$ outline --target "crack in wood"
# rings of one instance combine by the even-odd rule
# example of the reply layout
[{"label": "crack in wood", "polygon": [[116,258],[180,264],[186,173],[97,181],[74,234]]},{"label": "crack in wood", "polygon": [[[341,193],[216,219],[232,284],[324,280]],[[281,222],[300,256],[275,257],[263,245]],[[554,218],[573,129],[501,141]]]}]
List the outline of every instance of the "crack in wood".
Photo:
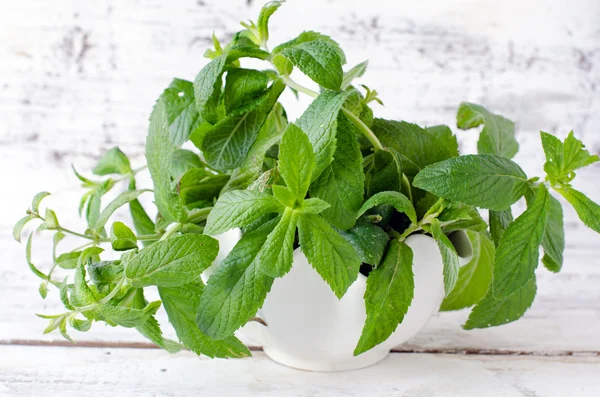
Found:
[{"label": "crack in wood", "polygon": [[[430,354],[453,355],[519,356],[555,357],[582,356],[600,357],[600,351],[578,351],[572,350],[548,352],[502,349],[457,349],[431,348],[433,349],[393,348],[390,353],[403,354]],[[0,346],[18,346],[41,347],[102,348],[133,349],[161,349],[152,343],[138,342],[89,341],[78,341],[74,343],[67,341],[52,341],[21,339],[10,339],[8,340],[0,340]],[[254,351],[263,351],[262,347],[258,346],[248,346],[249,350]]]}]

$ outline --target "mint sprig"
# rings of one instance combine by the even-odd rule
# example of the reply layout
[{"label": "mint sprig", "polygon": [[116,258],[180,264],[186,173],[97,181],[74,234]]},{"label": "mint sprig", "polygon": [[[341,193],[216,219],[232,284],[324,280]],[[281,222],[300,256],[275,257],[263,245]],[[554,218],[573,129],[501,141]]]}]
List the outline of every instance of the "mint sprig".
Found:
[{"label": "mint sprig", "polygon": [[[294,267],[294,258],[302,253],[339,300],[359,277],[366,277],[365,307],[367,318],[354,353],[361,354],[385,341],[401,324],[414,296],[413,253],[406,240],[415,233],[433,237],[442,256],[445,293],[441,310],[455,310],[474,306],[464,328],[484,328],[518,320],[533,303],[537,289],[535,272],[543,249],[542,263],[550,271],[559,272],[563,267],[565,242],[563,209],[555,194],[565,197],[588,228],[600,233],[600,206],[571,185],[578,171],[599,161],[572,132],[563,141],[542,131],[541,144],[545,154],[544,176],[529,176],[513,159],[519,149],[514,122],[475,103],[461,103],[457,115],[458,129],[481,127],[476,154],[460,155],[457,140],[450,127],[443,125],[424,127],[408,122],[375,118],[373,105],[382,104],[376,90],[355,83],[367,70],[367,61],[345,70],[346,56],[337,42],[327,35],[308,30],[270,50],[269,23],[284,1],[270,1],[263,7],[256,22],[246,21],[226,44],[213,35],[213,46],[204,53],[209,61],[192,80],[174,79],[158,98],[151,115],[145,151],[147,165],[137,166],[117,146],[104,153],[92,171],[92,179],[73,169],[84,191],[77,212],[87,220],[86,230],[72,230],[53,209],[44,206],[48,192],[37,193],[25,215],[14,226],[13,235],[17,241],[28,231],[24,257],[30,269],[40,280],[38,291],[45,300],[55,288],[65,309],[62,313],[39,315],[49,321],[44,333],[57,331],[70,341],[69,328],[88,333],[95,323],[134,328],[152,342],[172,353],[185,348],[210,357],[245,357],[251,353],[233,334],[251,319],[269,325],[256,317],[274,283]],[[35,226],[40,233],[52,235],[52,265],[45,269],[31,262]],[[298,120],[289,120],[282,99],[284,90],[315,98]],[[211,268],[220,249],[215,237],[238,227],[243,237],[219,265]],[[154,314],[165,309],[179,341],[166,340]],[[459,267],[459,256],[469,252],[458,233],[466,232],[473,256],[465,266]],[[152,180],[151,190],[139,185],[137,175],[147,169]],[[290,74],[303,73],[314,83],[312,88],[298,84]],[[161,300],[148,303],[143,292],[157,286]],[[524,199],[528,209],[514,220],[512,205]],[[64,251],[64,239],[81,240],[76,249]],[[210,267],[212,275],[204,287],[200,275]],[[264,63],[258,69],[246,66],[247,59]],[[67,272],[67,278],[55,279],[57,267]],[[120,217],[127,206],[132,219]],[[479,214],[481,209],[489,210],[487,221]],[[152,193],[153,204],[141,203]],[[110,202],[105,195],[119,189]]]}]

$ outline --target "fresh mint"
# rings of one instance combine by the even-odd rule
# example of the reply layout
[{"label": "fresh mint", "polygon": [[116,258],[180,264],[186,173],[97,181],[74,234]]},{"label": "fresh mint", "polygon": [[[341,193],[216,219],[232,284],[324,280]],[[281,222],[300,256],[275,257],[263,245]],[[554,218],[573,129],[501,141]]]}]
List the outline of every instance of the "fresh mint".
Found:
[{"label": "fresh mint", "polygon": [[[359,277],[366,277],[365,305],[366,321],[353,354],[360,355],[387,340],[403,320],[414,298],[413,253],[406,240],[417,234],[434,239],[441,254],[445,294],[441,310],[472,309],[464,329],[485,328],[519,320],[533,303],[537,289],[536,272],[542,248],[544,267],[555,274],[565,266],[565,221],[559,194],[571,204],[586,227],[600,233],[600,206],[572,185],[577,172],[600,161],[571,131],[563,140],[542,131],[540,147],[545,154],[544,175],[530,176],[513,160],[519,149],[514,122],[480,105],[464,102],[458,108],[456,127],[479,132],[477,154],[460,154],[457,138],[449,125],[420,126],[408,121],[384,120],[373,115],[382,101],[376,90],[354,82],[366,72],[367,60],[348,69],[341,45],[325,34],[306,30],[283,44],[271,45],[269,24],[284,1],[266,2],[256,21],[247,21],[222,44],[215,33],[205,55],[208,60],[193,80],[173,79],[161,94],[152,109],[145,149],[146,164],[139,164],[116,146],[103,154],[89,172],[72,171],[83,190],[77,210],[88,226],[76,231],[45,200],[49,192],[39,192],[12,231],[17,242],[26,234],[25,261],[38,280],[37,291],[46,300],[55,293],[64,307],[62,312],[39,315],[48,321],[44,332],[57,332],[70,341],[69,329],[88,333],[94,323],[133,328],[156,345],[174,354],[184,348],[209,357],[247,357],[251,352],[233,334],[251,320],[269,327],[259,313],[273,284],[295,267],[294,259],[303,255],[339,300]],[[298,119],[287,119],[284,90],[314,98]],[[33,241],[46,235],[53,240],[47,267],[32,263]],[[216,237],[233,229],[242,236],[222,262],[215,264],[220,248]],[[178,341],[166,339],[155,315],[158,310],[165,310]],[[316,89],[305,87],[292,79],[292,74],[303,73]],[[144,297],[149,288],[158,288],[160,300],[149,302]],[[148,172],[153,183],[144,187],[141,172]],[[473,251],[467,264],[459,267],[459,255],[466,256]],[[525,202],[526,210],[518,216],[516,202]],[[200,279],[209,276],[206,287]]]}]

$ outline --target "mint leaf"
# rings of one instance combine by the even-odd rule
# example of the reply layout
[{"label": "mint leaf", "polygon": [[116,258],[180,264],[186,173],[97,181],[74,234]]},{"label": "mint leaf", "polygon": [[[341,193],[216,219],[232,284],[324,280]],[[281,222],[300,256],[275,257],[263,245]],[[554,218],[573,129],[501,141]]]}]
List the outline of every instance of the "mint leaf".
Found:
[{"label": "mint leaf", "polygon": [[111,228],[111,243],[113,250],[118,251],[124,251],[138,248],[136,235],[131,231],[131,229],[121,222],[114,222]]},{"label": "mint leaf", "polygon": [[31,209],[34,212],[38,212],[41,201],[46,197],[50,195],[50,193],[45,191],[43,192],[37,193],[32,200]]},{"label": "mint leaf", "polygon": [[257,22],[257,27],[259,39],[262,43],[267,43],[269,36],[269,31],[268,26],[270,17],[274,14],[273,13],[285,2],[280,0],[272,1],[265,4],[261,10]]},{"label": "mint leaf", "polygon": [[253,231],[244,235],[210,278],[200,300],[196,318],[196,322],[200,330],[214,339],[222,339],[230,335],[254,316],[263,304],[268,292],[270,291],[273,280],[259,270],[259,254],[269,234],[273,229],[278,220],[272,220]]},{"label": "mint leaf", "polygon": [[312,214],[319,214],[331,207],[330,204],[320,199],[316,198],[310,198],[304,200],[296,210],[301,213]]},{"label": "mint leaf", "polygon": [[227,114],[250,103],[261,95],[267,88],[269,80],[267,75],[257,70],[240,68],[231,70],[227,73],[226,82],[224,93],[224,101]]},{"label": "mint leaf", "polygon": [[300,245],[309,262],[329,285],[338,298],[342,297],[350,286],[357,278],[361,262],[360,258],[351,245],[325,221],[319,215],[307,214],[301,214],[298,223]]},{"label": "mint leaf", "polygon": [[496,155],[484,154],[462,156],[437,163],[424,168],[414,179],[413,186],[449,200],[456,201],[481,208],[485,208],[500,211],[508,208],[524,195],[527,188],[527,176],[517,164],[506,158]]},{"label": "mint leaf", "polygon": [[201,169],[192,169],[187,172],[181,178],[178,186],[180,196],[187,208],[201,208],[211,206],[214,201],[219,195],[221,191],[229,179],[229,175],[216,175]]},{"label": "mint leaf", "polygon": [[14,226],[13,229],[13,237],[16,241],[20,243],[21,241],[21,236],[22,230],[26,224],[35,218],[31,215],[27,215],[19,220]]},{"label": "mint leaf", "polygon": [[247,188],[253,180],[256,180],[260,173],[268,150],[280,141],[282,135],[287,126],[287,120],[285,113],[281,104],[277,103],[270,112],[258,133],[255,141],[251,147],[246,158],[242,164],[232,172],[230,180],[224,188],[224,192],[231,190]]},{"label": "mint leaf", "polygon": [[161,215],[166,219],[170,221],[184,221],[187,215],[186,211],[179,197],[171,188],[172,163],[173,155],[168,124],[166,109],[164,102],[159,99],[154,108],[150,120],[150,126],[148,135],[146,141],[146,149],[145,153],[148,166],[153,182],[154,188],[155,203]]},{"label": "mint leaf", "polygon": [[98,217],[96,221],[92,226],[92,229],[100,229],[104,227],[112,215],[117,209],[126,204],[138,198],[141,194],[150,191],[148,190],[127,190],[119,195],[104,208]]},{"label": "mint leaf", "polygon": [[[147,235],[155,233],[155,227],[154,223],[147,214],[139,200],[136,199],[129,202],[129,207],[135,229],[139,235]],[[129,185],[129,190],[135,190],[136,186],[135,179],[131,179]],[[150,241],[143,241],[142,243],[144,246],[150,244]]]},{"label": "mint leaf", "polygon": [[243,163],[263,124],[285,86],[280,80],[276,80],[264,94],[245,107],[235,111],[216,124],[205,134],[201,148],[207,163],[212,167],[221,171],[231,170],[239,166]]},{"label": "mint leaf", "polygon": [[208,216],[205,232],[210,235],[217,235],[234,228],[239,227],[246,227],[264,215],[275,212],[282,213],[284,208],[274,197],[266,193],[262,193],[252,190],[240,190],[238,191],[230,191],[221,196]]},{"label": "mint leaf", "polygon": [[218,253],[219,245],[217,241],[208,236],[195,234],[187,234],[156,242],[142,250],[129,261],[126,266],[126,275],[133,287],[143,287],[151,285],[166,286],[176,286],[184,284],[197,277],[212,264]]},{"label": "mint leaf", "polygon": [[299,199],[304,199],[308,190],[315,165],[315,156],[311,145],[306,134],[294,124],[289,124],[281,140],[279,158],[279,170],[287,186],[294,195]]},{"label": "mint leaf", "polygon": [[558,272],[561,270],[563,263],[563,254],[565,247],[565,237],[562,205],[560,203],[557,199],[550,195],[550,201],[548,215],[547,225],[542,243],[542,247],[544,251],[542,262],[547,269],[553,272]]},{"label": "mint leaf", "polygon": [[168,339],[164,338],[158,322],[154,316],[150,316],[146,322],[138,326],[136,326],[136,330],[145,337],[161,348],[172,354],[176,353],[182,350],[183,346],[178,343]]},{"label": "mint leaf", "polygon": [[317,178],[331,162],[336,148],[337,118],[342,107],[349,94],[348,92],[344,92],[338,93],[329,91],[325,91],[313,101],[297,121],[297,126],[307,135],[315,153],[316,165],[312,175],[312,181],[316,180]]},{"label": "mint leaf", "polygon": [[359,64],[358,64],[343,74],[343,77],[341,86],[341,90],[345,90],[347,88],[352,84],[353,80],[360,77],[364,74],[366,70],[368,65],[368,61],[365,61]]},{"label": "mint leaf", "polygon": [[382,192],[376,194],[367,200],[362,206],[358,212],[358,216],[362,215],[369,209],[382,204],[387,204],[391,205],[399,212],[404,213],[408,216],[412,223],[417,223],[417,215],[411,201],[404,195],[402,193],[390,191]]},{"label": "mint leaf", "polygon": [[353,227],[345,231],[340,231],[340,233],[353,247],[360,257],[362,262],[377,267],[381,261],[386,247],[389,240],[389,236],[382,228],[367,221],[360,221]]},{"label": "mint leaf", "polygon": [[344,53],[337,42],[335,41],[329,36],[313,31],[304,31],[295,38],[287,42],[281,44],[274,48],[272,52],[273,55],[280,54],[284,50],[300,44],[318,40],[327,42],[334,48],[341,60],[344,65],[346,62],[346,58]]},{"label": "mint leaf", "polygon": [[441,253],[443,265],[444,283],[445,291],[447,296],[449,295],[455,286],[459,275],[459,258],[455,248],[452,243],[444,233],[442,230],[439,220],[437,218],[433,218],[427,228],[436,242]]},{"label": "mint leaf", "polygon": [[77,266],[78,260],[81,255],[82,251],[74,251],[66,253],[60,255],[56,258],[55,263],[60,267],[64,269],[75,269]]},{"label": "mint leaf", "polygon": [[535,274],[525,285],[513,294],[503,299],[495,299],[490,292],[473,309],[466,323],[463,327],[466,330],[496,326],[512,322],[521,318],[533,302],[537,291]]},{"label": "mint leaf", "polygon": [[366,196],[369,197],[383,191],[400,191],[402,180],[402,161],[399,156],[393,149],[388,150],[376,150],[373,154],[366,157],[364,162],[365,164],[365,186]]},{"label": "mint leaf", "polygon": [[70,302],[72,306],[77,307],[82,307],[90,305],[96,303],[97,299],[93,292],[88,285],[85,279],[86,273],[83,263],[79,263],[74,276],[73,290],[70,297]]},{"label": "mint leaf", "polygon": [[539,248],[545,232],[550,202],[550,196],[544,184],[537,188],[536,196],[525,212],[509,225],[502,235],[496,251],[492,288],[494,298],[498,299],[505,298],[521,289],[533,276],[539,260]]},{"label": "mint leaf", "polygon": [[509,225],[513,221],[513,217],[512,212],[510,207],[506,209],[501,211],[489,211],[489,218],[490,232],[493,241],[496,247],[500,240],[501,236],[504,231]]},{"label": "mint leaf", "polygon": [[333,160],[313,183],[310,190],[311,197],[317,197],[330,204],[330,208],[326,209],[322,214],[325,219],[338,228],[344,230],[348,229],[354,225],[356,218],[356,214],[363,200],[364,183],[365,179],[362,166],[362,157],[356,137],[360,133],[344,115],[338,115],[337,144]]},{"label": "mint leaf", "polygon": [[118,147],[114,147],[108,151],[101,157],[96,166],[92,171],[95,175],[99,175],[101,176],[111,174],[117,174],[124,175],[130,173],[131,169],[130,162],[128,158]]},{"label": "mint leaf", "polygon": [[158,290],[170,322],[175,330],[178,337],[185,346],[198,355],[202,354],[212,358],[227,358],[231,357],[238,358],[251,356],[250,352],[235,336],[230,336],[222,340],[214,340],[201,332],[196,325],[195,321],[196,311],[200,303],[200,298],[203,292],[203,286],[202,281],[198,281],[176,287],[159,287]]},{"label": "mint leaf", "polygon": [[173,79],[168,88],[164,90],[160,97],[165,105],[170,141],[173,147],[178,147],[187,141],[191,133],[202,121],[202,119],[196,108],[193,83],[189,81],[181,79]]},{"label": "mint leaf", "polygon": [[281,277],[291,270],[293,258],[295,233],[299,215],[298,212],[288,207],[285,210],[279,222],[274,229],[269,235],[261,250],[259,256],[260,270],[265,274],[273,278]]},{"label": "mint leaf", "polygon": [[365,352],[386,340],[403,320],[413,299],[414,294],[413,253],[409,246],[396,240],[391,240],[388,251],[382,263],[376,269],[372,271],[367,279],[367,288],[364,296],[367,315],[366,322],[359,341],[354,351],[355,356]]},{"label": "mint leaf", "polygon": [[161,301],[157,301],[150,303],[143,309],[137,309],[129,307],[109,304],[104,304],[99,307],[98,312],[107,322],[127,328],[133,328],[144,324],[151,316],[155,314],[158,309],[161,305]]},{"label": "mint leaf", "polygon": [[594,163],[600,161],[600,157],[596,155],[592,155],[586,150],[584,145],[580,140],[576,139],[571,131],[563,143],[557,138],[545,132],[540,132],[543,147],[546,158],[546,162],[544,165],[544,169],[547,174],[549,179],[553,184],[560,183],[569,183],[574,177],[574,171]]},{"label": "mint leaf", "polygon": [[324,88],[336,91],[340,90],[341,85],[343,78],[342,61],[335,46],[328,41],[320,40],[316,40],[298,44],[283,50],[281,54],[287,58],[305,74],[315,82]]},{"label": "mint leaf", "polygon": [[596,232],[600,233],[600,206],[594,202],[582,193],[568,186],[562,186],[564,187],[554,189],[558,192],[571,204],[576,211],[581,221],[588,227]]},{"label": "mint leaf", "polygon": [[87,268],[89,273],[90,279],[96,286],[102,286],[112,284],[116,284],[122,277],[124,269],[122,261],[97,261],[92,263],[88,264]]},{"label": "mint leaf", "polygon": [[462,102],[459,108],[457,116],[457,126],[461,129],[469,129],[484,124],[478,143],[478,153],[483,154],[492,154],[510,158],[514,157],[520,148],[515,138],[515,126],[513,122],[499,115],[495,115],[483,107],[472,103]]},{"label": "mint leaf", "polygon": [[444,299],[440,311],[458,310],[475,305],[485,296],[492,279],[492,272],[495,253],[495,247],[493,242],[486,234],[470,231],[466,231],[468,236],[473,250],[471,260],[466,264],[460,268],[458,278],[455,286],[451,293]]},{"label": "mint leaf", "polygon": [[214,59],[204,67],[201,70],[196,77],[193,84],[194,88],[195,105],[197,110],[203,119],[213,124],[217,122],[219,118],[218,113],[219,101],[221,96],[222,82],[222,76],[225,70],[225,66],[227,62],[227,55],[221,55]]},{"label": "mint leaf", "polygon": [[303,199],[297,199],[296,195],[290,191],[291,190],[287,187],[279,185],[273,185],[272,190],[273,196],[284,206],[291,208],[297,208],[298,204]]},{"label": "mint leaf", "polygon": [[398,154],[400,158],[402,171],[409,177],[415,176],[425,166],[458,156],[456,137],[451,134],[447,134],[436,129],[432,131],[423,129],[415,124],[408,123],[403,121],[396,121],[380,119],[375,119],[371,128],[384,146],[394,149]]},{"label": "mint leaf", "polygon": [[172,170],[172,175],[173,179],[177,180],[178,179],[189,170],[199,168],[201,169],[205,167],[204,163],[202,162],[197,154],[189,150],[183,149],[177,149],[173,151]]}]

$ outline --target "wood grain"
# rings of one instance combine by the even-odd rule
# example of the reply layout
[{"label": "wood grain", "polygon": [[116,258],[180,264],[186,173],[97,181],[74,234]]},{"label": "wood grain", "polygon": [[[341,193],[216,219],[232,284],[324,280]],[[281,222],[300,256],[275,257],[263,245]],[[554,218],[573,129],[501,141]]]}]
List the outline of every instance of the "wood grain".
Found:
[{"label": "wood grain", "polygon": [[[102,152],[118,144],[132,159],[134,166],[143,165],[143,148],[151,106],[173,77],[192,79],[206,61],[201,57],[213,31],[222,39],[232,36],[240,20],[256,16],[262,2],[249,0],[155,0],[84,2],[76,0],[27,0],[0,5],[0,174],[3,180],[0,211],[0,396],[79,395],[82,387],[98,396],[125,394],[170,396],[191,394],[305,396],[363,395],[416,397],[451,396],[600,396],[600,288],[600,237],[583,228],[572,209],[566,209],[567,247],[564,271],[556,276],[539,269],[539,294],[532,308],[521,321],[494,329],[461,331],[468,312],[439,313],[420,334],[397,350],[424,354],[394,354],[380,365],[360,373],[322,374],[298,372],[276,365],[258,351],[252,360],[211,362],[186,353],[170,356],[149,346],[134,330],[95,325],[91,332],[71,335],[81,343],[70,349],[56,334],[40,335],[46,323],[32,314],[61,311],[56,293],[43,300],[37,295],[38,282],[26,267],[22,247],[11,240],[11,226],[20,218],[35,193],[46,189],[56,194],[46,200],[66,226],[81,230],[84,226],[75,211],[81,191],[68,165],[88,172]],[[332,35],[342,44],[351,65],[369,59],[369,70],[361,82],[378,91],[386,106],[374,109],[378,116],[432,125],[444,123],[454,127],[455,111],[462,100],[477,102],[516,121],[521,151],[516,159],[530,176],[542,174],[542,155],[538,130],[550,131],[563,138],[572,128],[593,153],[600,153],[600,2],[593,0],[420,1],[399,3],[392,0],[291,0],[274,16],[271,37],[279,43],[308,28]],[[580,172],[575,186],[600,202],[599,164]],[[34,262],[47,270],[51,242],[36,236]],[[283,99],[292,120],[310,103],[308,98],[295,99],[288,92]],[[463,153],[475,151],[475,131],[457,131]],[[142,175],[141,186],[149,186],[148,175]],[[167,324],[162,311],[158,319]]]}]

